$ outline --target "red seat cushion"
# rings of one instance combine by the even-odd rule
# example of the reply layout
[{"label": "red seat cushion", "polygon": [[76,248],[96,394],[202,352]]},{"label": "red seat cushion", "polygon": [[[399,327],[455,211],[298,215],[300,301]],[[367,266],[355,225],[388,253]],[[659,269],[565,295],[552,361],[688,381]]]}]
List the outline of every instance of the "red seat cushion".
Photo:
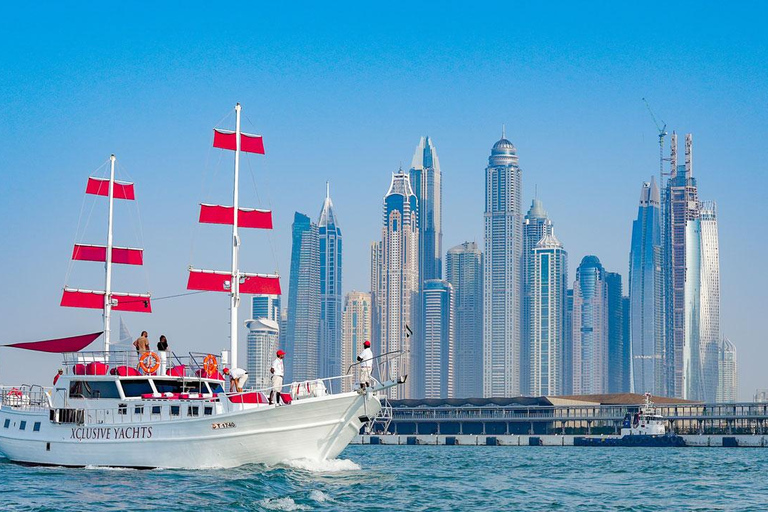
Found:
[{"label": "red seat cushion", "polygon": [[172,376],[180,377],[185,375],[186,367],[185,365],[178,365],[171,368],[166,371],[167,375]]},{"label": "red seat cushion", "polygon": [[251,392],[229,397],[230,402],[235,403],[267,403],[267,399],[262,393],[258,392]]},{"label": "red seat cushion", "polygon": [[132,367],[126,366],[119,366],[114,368],[108,372],[112,375],[127,376],[139,376],[141,375],[139,371]]},{"label": "red seat cushion", "polygon": [[73,367],[73,373],[76,375],[85,375],[86,373],[86,366],[83,364],[75,364]]},{"label": "red seat cushion", "polygon": [[107,375],[109,367],[107,364],[100,362],[94,362],[89,363],[86,367],[86,375]]},{"label": "red seat cushion", "polygon": [[210,375],[203,369],[198,369],[195,373],[195,375],[199,377],[213,379],[223,381],[224,379],[223,375],[220,373],[218,371]]}]

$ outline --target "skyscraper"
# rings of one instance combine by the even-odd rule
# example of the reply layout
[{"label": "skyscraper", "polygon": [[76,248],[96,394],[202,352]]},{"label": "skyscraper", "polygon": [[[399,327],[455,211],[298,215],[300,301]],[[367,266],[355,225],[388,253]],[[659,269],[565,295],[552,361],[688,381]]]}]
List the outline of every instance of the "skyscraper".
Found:
[{"label": "skyscraper", "polygon": [[630,304],[627,312],[629,317],[634,381],[634,390],[639,393],[650,392],[655,395],[662,393],[657,381],[657,372],[663,373],[662,356],[664,350],[662,334],[663,303],[661,279],[661,255],[660,193],[653,178],[649,181],[642,184],[637,218],[633,223],[630,253],[629,280],[629,294]]},{"label": "skyscraper", "polygon": [[372,246],[371,257],[372,266],[371,277],[374,299],[374,319],[380,347],[373,347],[381,353],[401,350],[406,351],[405,356],[394,363],[392,370],[399,374],[409,374],[408,385],[391,388],[390,398],[408,398],[417,394],[423,387],[420,379],[424,374],[418,371],[422,347],[411,347],[411,333],[405,328],[413,325],[413,313],[419,293],[418,242],[418,201],[412,190],[408,175],[401,170],[393,175],[389,190],[384,198],[382,240]]},{"label": "skyscraper", "polygon": [[530,293],[528,302],[530,308],[528,316],[530,341],[529,360],[523,364],[530,366],[528,391],[532,396],[555,395],[563,394],[563,369],[566,328],[567,254],[554,234],[550,232],[545,234],[531,251],[529,262],[530,266],[527,280]]},{"label": "skyscraper", "polygon": [[607,287],[608,323],[608,393],[622,393],[629,392],[630,361],[627,357],[629,353],[625,348],[623,332],[624,328],[623,291],[621,274],[606,271],[605,278]]},{"label": "skyscraper", "polygon": [[425,398],[454,398],[455,368],[454,325],[453,288],[449,282],[437,279],[425,280],[422,295],[423,302],[422,309],[424,316],[424,375],[423,380],[424,386],[421,395]]},{"label": "skyscraper", "polygon": [[248,330],[247,341],[247,364],[246,369],[252,380],[249,385],[261,390],[270,386],[271,380],[269,370],[279,341],[279,325],[277,321],[263,317],[251,319],[245,323]]},{"label": "skyscraper", "polygon": [[533,343],[531,329],[532,304],[531,300],[532,294],[531,286],[533,258],[533,250],[538,242],[546,235],[552,234],[553,227],[540,200],[534,199],[528,212],[523,220],[522,235],[523,246],[522,253],[522,318],[520,327],[521,331],[521,394],[534,394],[530,373],[532,361],[531,349]]},{"label": "skyscraper", "polygon": [[341,318],[342,302],[341,298],[342,284],[342,235],[330,196],[329,187],[327,183],[326,195],[318,220],[320,289],[320,310],[319,371],[321,377],[331,377],[340,375],[342,370],[341,359]]},{"label": "skyscraper", "polygon": [[605,272],[597,256],[585,256],[577,269],[573,292],[574,299],[573,312],[573,394],[600,394],[608,392],[608,289],[605,279]]},{"label": "skyscraper", "polygon": [[[696,181],[692,174],[692,136],[687,133],[685,143],[685,165],[677,167],[677,135],[673,133],[671,139],[672,143],[671,164],[672,171],[665,189],[663,209],[663,251],[665,319],[665,339],[664,364],[666,375],[664,392],[669,396],[684,397],[694,383],[690,381],[684,386],[684,350],[687,350],[687,360],[699,357],[690,350],[690,344],[698,338],[689,328],[686,332],[686,324],[697,325],[691,323],[699,299],[686,292],[694,288],[693,283],[686,281],[686,268],[694,268],[687,260],[691,243],[698,246],[698,228],[690,224],[699,217],[699,205]],[[698,279],[698,272],[690,274],[694,279]],[[692,255],[699,251],[694,250]]]},{"label": "skyscraper", "polygon": [[281,297],[276,295],[256,295],[252,297],[252,310],[251,319],[265,318],[279,323],[281,311]]},{"label": "skyscraper", "polygon": [[247,339],[247,364],[246,368],[253,381],[250,385],[261,388],[268,386],[270,382],[268,370],[278,346],[280,337],[280,296],[274,295],[257,295],[252,298],[252,306],[251,319],[245,323],[248,330]]},{"label": "skyscraper", "polygon": [[421,137],[413,157],[409,175],[412,190],[418,201],[419,257],[419,263],[421,286],[425,280],[442,278],[442,193],[441,170],[436,150],[432,141],[429,137]]},{"label": "skyscraper", "polygon": [[320,272],[318,227],[305,215],[296,211],[292,228],[292,246],[286,342],[286,349],[289,355],[285,360],[286,382],[316,379],[318,375],[318,342],[320,322]]},{"label": "skyscraper", "polygon": [[735,345],[727,338],[723,337],[722,341],[719,343],[718,384],[716,399],[717,402],[734,402],[738,401],[738,374],[737,353]]},{"label": "skyscraper", "polygon": [[483,370],[482,366],[483,332],[482,255],[475,242],[465,242],[448,250],[446,257],[446,276],[454,291],[454,318],[455,328],[454,332],[455,358],[455,397],[481,397],[483,393]]},{"label": "skyscraper", "polygon": [[[345,295],[342,325],[342,345],[341,358],[342,374],[346,374],[351,365],[357,361],[357,356],[363,349],[364,340],[371,340],[371,316],[372,312],[371,299],[371,294],[363,292],[351,291]],[[343,391],[352,391],[352,385],[359,376],[355,374],[352,378],[348,378],[343,381]]]},{"label": "skyscraper", "polygon": [[[718,363],[721,343],[720,322],[720,289],[719,244],[716,205],[714,202],[701,202],[700,207],[700,241],[701,245],[700,254],[700,323],[699,330],[702,370],[703,400],[711,402],[717,398],[719,376]],[[727,340],[722,343],[733,347],[735,359],[735,347]]]},{"label": "skyscraper", "polygon": [[565,321],[564,349],[563,352],[563,394],[569,395],[574,393],[573,388],[574,375],[573,370],[574,366],[573,343],[574,338],[573,334],[574,298],[573,289],[569,288],[566,292]]},{"label": "skyscraper", "polygon": [[521,199],[522,177],[515,146],[501,134],[502,138],[493,146],[486,171],[485,200],[485,244],[483,272],[484,279],[483,378],[483,393],[485,397],[515,396],[520,394],[520,334],[522,230]]}]

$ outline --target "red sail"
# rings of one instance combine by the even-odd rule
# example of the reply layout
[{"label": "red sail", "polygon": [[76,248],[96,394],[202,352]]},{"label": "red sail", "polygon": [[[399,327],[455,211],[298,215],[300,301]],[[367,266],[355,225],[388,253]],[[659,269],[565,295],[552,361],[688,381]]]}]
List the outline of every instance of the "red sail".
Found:
[{"label": "red sail", "polygon": [[[259,154],[265,154],[265,151],[262,136],[249,134],[241,132],[241,151]],[[213,146],[217,148],[232,150],[236,150],[236,133],[231,131],[218,129],[214,129],[214,139]]]},{"label": "red sail", "polygon": [[[202,270],[190,268],[187,289],[194,290],[224,292],[231,292],[231,273],[223,271]],[[251,294],[280,295],[281,291],[279,277],[275,275],[257,274],[247,274],[241,273],[239,289],[240,293]]]},{"label": "red sail", "polygon": [[[89,177],[86,190],[86,193],[96,195],[105,196],[109,196],[109,179],[105,179]],[[135,200],[134,187],[134,183],[121,182],[115,181],[114,186],[114,199],[120,199]]]},{"label": "red sail", "polygon": [[[76,244],[73,251],[72,260],[89,261],[106,262],[106,246],[80,244]],[[114,247],[112,249],[112,263],[118,264],[139,265],[143,265],[143,249]]]},{"label": "red sail", "polygon": [[56,339],[33,342],[27,342],[2,345],[8,347],[51,353],[67,353],[80,351],[91,343],[104,332],[100,331],[95,333]]},{"label": "red sail", "polygon": [[[104,291],[95,291],[65,288],[60,306],[67,307],[73,307],[99,309],[103,309],[104,305]],[[150,294],[113,293],[111,295],[113,302],[112,310],[118,311],[139,312],[151,313],[151,309]]]},{"label": "red sail", "polygon": [[[238,208],[238,227],[247,228],[251,228],[272,229],[272,213],[268,210],[261,210],[246,208]],[[224,224],[233,225],[234,207],[228,206],[201,204],[199,222],[203,223]]]}]

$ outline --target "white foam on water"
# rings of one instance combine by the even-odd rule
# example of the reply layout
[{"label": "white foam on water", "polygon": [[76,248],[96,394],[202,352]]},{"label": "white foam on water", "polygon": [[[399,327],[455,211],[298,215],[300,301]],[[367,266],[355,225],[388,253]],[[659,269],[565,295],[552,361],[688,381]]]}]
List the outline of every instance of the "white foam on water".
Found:
[{"label": "white foam on water", "polygon": [[86,465],[83,469],[90,470],[113,471],[137,471],[135,468],[119,467],[102,466],[96,465]]},{"label": "white foam on water", "polygon": [[296,503],[291,497],[284,497],[282,498],[266,498],[259,501],[260,505],[269,510],[293,511],[300,510],[306,510],[310,507]]},{"label": "white foam on water", "polygon": [[359,465],[348,459],[332,459],[319,461],[308,459],[285,460],[283,464],[289,467],[319,473],[330,473],[350,471],[357,471],[361,469]]},{"label": "white foam on water", "polygon": [[326,502],[333,501],[331,497],[327,494],[319,490],[312,490],[309,495],[309,498],[314,501],[320,503]]}]

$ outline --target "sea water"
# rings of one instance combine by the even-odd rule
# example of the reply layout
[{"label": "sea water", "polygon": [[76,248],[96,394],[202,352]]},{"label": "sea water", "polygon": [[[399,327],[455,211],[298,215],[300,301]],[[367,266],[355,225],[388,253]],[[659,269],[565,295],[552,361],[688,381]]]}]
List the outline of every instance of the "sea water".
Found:
[{"label": "sea water", "polygon": [[215,470],[124,470],[93,467],[81,469],[18,466],[0,458],[0,511],[152,511],[319,510],[381,511],[398,510],[434,511],[443,510],[493,511],[536,510],[636,511],[647,510],[768,510],[768,449],[727,448],[620,448],[463,446],[350,446],[338,459],[319,463],[306,460],[291,461],[272,467],[257,465]]}]

